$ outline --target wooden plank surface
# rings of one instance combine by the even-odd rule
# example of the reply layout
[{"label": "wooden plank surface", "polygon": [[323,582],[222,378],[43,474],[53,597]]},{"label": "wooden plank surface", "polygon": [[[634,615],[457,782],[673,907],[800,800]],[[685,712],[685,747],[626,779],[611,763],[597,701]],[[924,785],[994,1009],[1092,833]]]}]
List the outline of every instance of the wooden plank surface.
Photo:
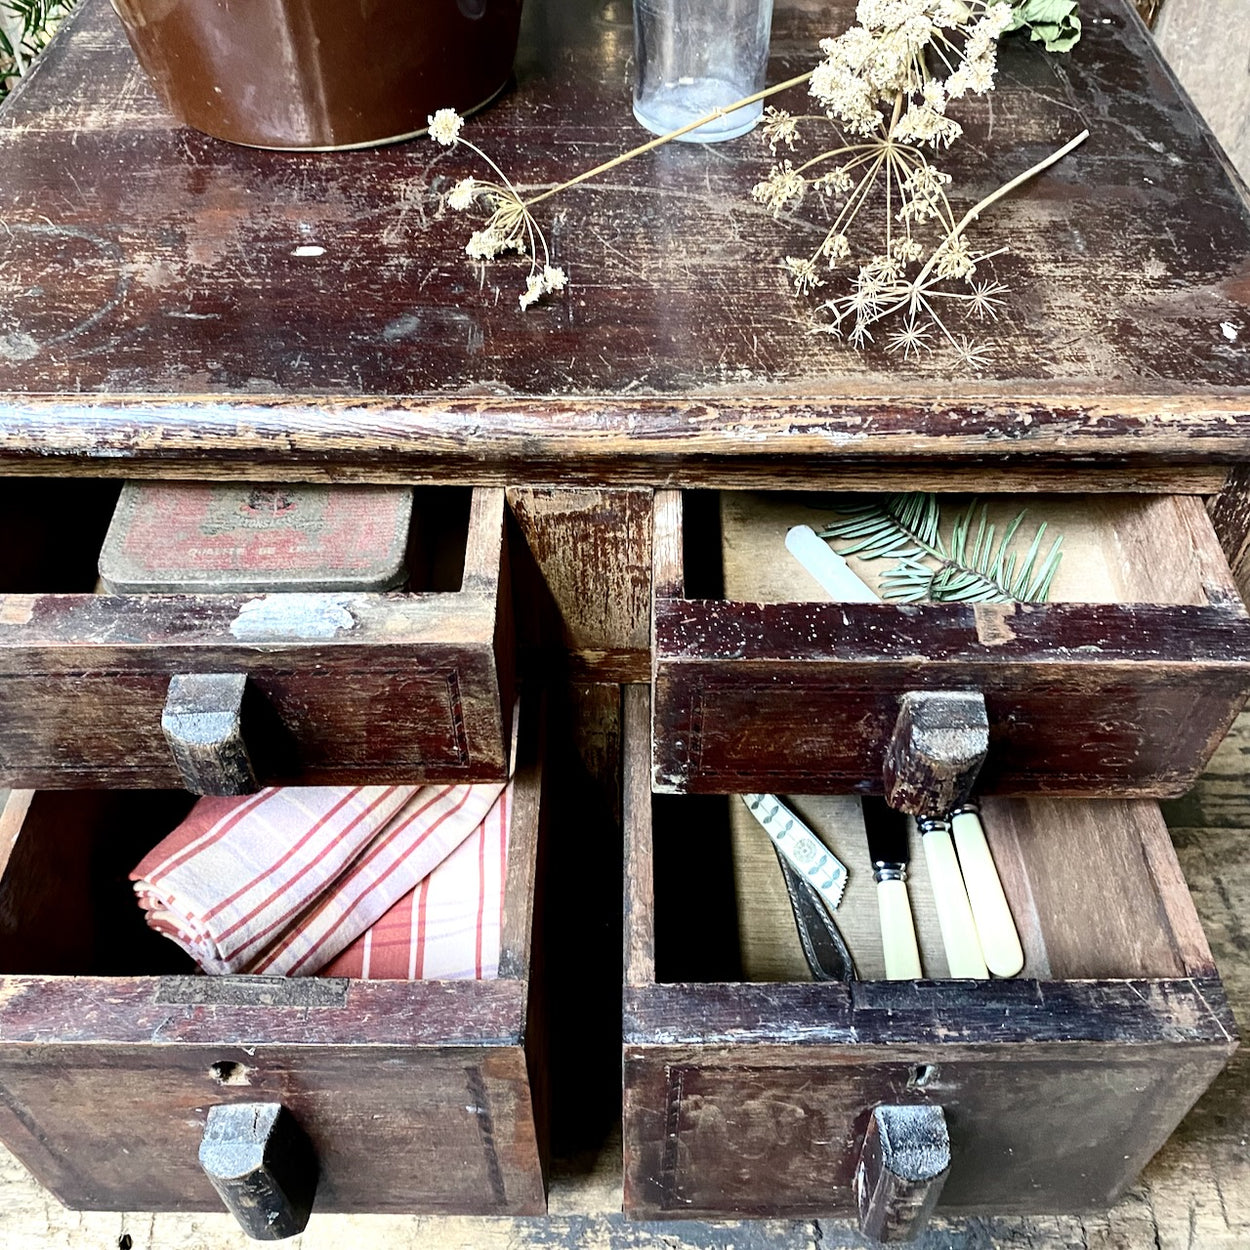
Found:
[{"label": "wooden plank surface", "polygon": [[[763,472],[767,453],[807,467],[815,457],[909,458],[933,468],[949,457],[1119,465],[1236,460],[1250,428],[1250,211],[1127,0],[1087,0],[1084,38],[1070,57],[1053,59],[1022,40],[1005,49],[993,96],[961,102],[967,135],[947,160],[963,197],[978,198],[1088,125],[1090,141],[978,224],[976,242],[1011,242],[995,273],[1013,288],[983,374],[960,373],[942,353],[911,363],[814,335],[777,262],[823,228],[801,214],[779,224],[747,194],[770,160],[758,136],[715,148],[674,144],[560,200],[547,224],[571,284],[558,301],[519,314],[517,271],[504,262],[481,274],[463,254],[465,220],[439,211],[439,195],[473,168],[463,153],[419,141],[370,152],[303,155],[242,150],[172,126],[139,71],[104,0],[92,0],[15,94],[0,118],[0,217],[0,453],[106,455],[190,465],[193,452],[282,467],[391,472],[421,455],[425,472],[502,472],[535,482],[575,462],[580,480],[664,477],[725,461]],[[629,15],[614,1],[534,0],[528,10],[514,89],[469,128],[526,188],[546,186],[639,140],[628,106]],[[811,65],[817,39],[846,25],[851,1],[790,0],[775,15],[773,79]]]},{"label": "wooden plank surface", "polygon": [[517,577],[517,598],[527,600],[517,610],[523,647],[538,645],[550,661],[567,664],[577,679],[615,682],[645,680],[649,671],[650,645],[652,492],[644,489],[590,489],[511,486],[506,496],[526,554],[512,548],[513,564],[533,565],[534,578]]}]

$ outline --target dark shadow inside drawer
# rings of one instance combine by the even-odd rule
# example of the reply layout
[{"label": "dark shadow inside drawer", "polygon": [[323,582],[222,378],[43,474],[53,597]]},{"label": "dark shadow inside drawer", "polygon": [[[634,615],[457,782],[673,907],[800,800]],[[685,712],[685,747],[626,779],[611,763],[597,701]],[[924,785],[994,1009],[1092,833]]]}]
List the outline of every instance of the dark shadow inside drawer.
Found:
[{"label": "dark shadow inside drawer", "polygon": [[[1034,584],[1057,537],[1062,549],[1046,602],[918,601],[836,601],[786,548],[787,530],[805,524],[817,532],[846,516],[835,509],[879,505],[884,497],[742,492],[659,492],[656,503],[654,576],[655,786],[662,791],[881,791],[884,753],[906,692],[968,691],[983,695],[990,723],[990,748],[979,782],[986,793],[1078,795],[1109,793],[1158,797],[1183,791],[1200,772],[1250,691],[1250,621],[1200,498],[1184,496],[1080,495],[940,497],[942,516],[970,518],[961,563],[976,567],[975,547],[994,548],[1021,512],[1025,515],[1010,545],[1017,580],[1040,530]],[[917,543],[906,542],[885,559],[846,558],[850,570],[876,594],[900,587],[884,578]],[[993,580],[1013,586],[1003,567],[962,584],[961,594],[975,595]],[[943,522],[942,549],[954,552],[950,522]],[[923,576],[907,584],[919,594],[930,589]],[[840,550],[851,548],[862,533],[833,543]],[[925,567],[949,568],[934,558]]]},{"label": "dark shadow inside drawer", "polygon": [[176,792],[14,791],[0,814],[0,844],[11,848],[0,882],[0,1136],[46,1186],[71,1207],[109,1210],[215,1210],[220,1204],[196,1160],[209,1107],[226,1102],[281,1102],[313,1142],[320,1172],[316,1209],[365,1212],[537,1213],[545,1210],[541,1087],[540,1033],[532,1029],[531,963],[542,785],[534,727],[524,732],[514,789],[504,881],[498,976],[479,980],[363,980],[331,977],[205,976],[174,943],[147,928],[127,874],[188,810],[190,797]]},{"label": "dark shadow inside drawer", "polygon": [[850,875],[835,918],[859,969],[857,981],[816,981],[807,965],[773,846],[739,797],[649,793],[647,692],[629,692],[626,709],[624,1089],[625,1209],[642,1217],[849,1217],[857,1212],[855,1176],[873,1108],[926,1104],[942,1108],[952,1160],[940,1204],[951,1211],[1042,1213],[1105,1208],[1124,1190],[1226,1063],[1236,1044],[1235,1024],[1157,805],[1150,800],[985,799],[985,831],[1024,949],[1025,966],[1017,978],[949,980],[922,848],[913,840],[908,886],[926,980],[886,981],[875,885],[856,797],[795,795],[785,800],[844,862]]},{"label": "dark shadow inside drawer", "polygon": [[[212,771],[254,773],[257,782],[498,780],[504,769],[504,708],[512,706],[514,651],[502,490],[416,487],[406,553],[407,581],[397,590],[126,594],[98,593],[96,563],[119,487],[112,483],[7,478],[0,483],[0,783],[22,787],[184,787],[197,791],[216,784]],[[207,707],[171,690],[173,678],[220,675],[224,691]],[[209,748],[174,749],[205,722],[182,728],[203,711],[227,727]]]},{"label": "dark shadow inside drawer", "polygon": [[[0,594],[47,594],[90,593],[98,589],[98,562],[122,483],[91,479],[0,478]],[[413,506],[404,560],[407,576],[401,588],[410,592],[457,592],[462,586],[472,490],[464,487],[422,487],[413,488]]]},{"label": "dark shadow inside drawer", "polygon": [[195,973],[195,963],[176,945],[148,927],[128,876],[145,854],[187,814],[195,800],[184,792],[46,791],[10,798],[10,819],[23,818],[0,884],[0,975],[117,976],[132,977]]}]

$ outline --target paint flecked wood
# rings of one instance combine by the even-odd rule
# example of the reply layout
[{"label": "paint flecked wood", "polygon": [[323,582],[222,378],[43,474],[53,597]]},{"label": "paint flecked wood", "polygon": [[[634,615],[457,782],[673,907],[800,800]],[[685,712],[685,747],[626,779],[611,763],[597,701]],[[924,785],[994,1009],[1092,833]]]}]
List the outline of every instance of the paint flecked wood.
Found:
[{"label": "paint flecked wood", "polygon": [[[11,97],[0,124],[5,231],[0,240],[0,454],[37,471],[46,455],[123,457],[183,473],[208,449],[216,471],[324,476],[476,473],[479,481],[689,481],[715,474],[798,481],[820,463],[971,468],[1097,466],[1132,477],[1241,459],[1250,418],[1247,354],[1250,349],[1250,213],[1127,0],[1090,0],[1082,44],[1063,59],[1021,40],[1005,48],[993,97],[960,102],[967,138],[948,155],[960,194],[970,203],[1088,126],[1090,141],[977,224],[977,244],[1012,244],[994,270],[1012,289],[985,373],[960,375],[943,354],[910,363],[814,335],[777,262],[823,229],[812,219],[779,224],[747,194],[770,161],[757,137],[711,150],[674,144],[563,198],[543,219],[572,282],[559,298],[521,315],[515,305],[523,270],[506,262],[481,273],[462,253],[470,222],[440,210],[440,195],[477,165],[422,140],[372,152],[292,155],[238,149],[173,126],[143,80],[105,3],[94,0]],[[524,186],[542,187],[636,143],[626,87],[630,21],[613,5],[536,0],[528,9],[514,88],[469,128]],[[815,62],[817,40],[847,24],[853,6],[798,0],[776,11],[771,76],[776,81]]]},{"label": "paint flecked wood", "polygon": [[536,567],[552,619],[534,624],[535,644],[566,662],[580,680],[644,680],[649,668],[650,634],[652,491],[643,489],[620,490],[514,486],[507,489],[508,502],[525,546]]}]

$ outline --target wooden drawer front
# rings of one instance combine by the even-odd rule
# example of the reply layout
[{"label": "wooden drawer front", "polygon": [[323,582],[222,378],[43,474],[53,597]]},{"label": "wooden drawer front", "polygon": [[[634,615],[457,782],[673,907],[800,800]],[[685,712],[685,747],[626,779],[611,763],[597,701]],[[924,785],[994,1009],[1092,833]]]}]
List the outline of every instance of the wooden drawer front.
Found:
[{"label": "wooden drawer front", "polygon": [[[1025,799],[986,800],[986,827],[1027,958],[1021,977],[995,981],[746,981],[741,968],[770,948],[740,926],[778,892],[760,872],[777,868],[766,842],[758,860],[739,859],[729,798],[654,796],[649,793],[647,692],[630,689],[625,707],[626,953],[624,1004],[625,1209],[640,1217],[855,1214],[854,1176],[874,1108],[920,1103],[942,1107],[951,1142],[951,1169],[938,1205],[951,1211],[1058,1212],[1105,1206],[1132,1180],[1214,1078],[1236,1046],[1236,1028],[1158,809],[1152,802]],[[863,975],[880,976],[879,927],[861,924],[863,909],[876,913],[875,891],[862,832],[838,848],[850,872],[839,923]],[[941,949],[931,905],[921,893],[922,863],[910,888],[926,969],[933,973]],[[773,921],[798,947],[783,889]]]},{"label": "wooden drawer front", "polygon": [[219,1210],[220,1201],[196,1161],[209,1108],[227,1102],[281,1102],[311,1139],[320,1169],[315,1211],[543,1213],[542,1106],[535,1106],[531,1070],[542,1063],[539,1034],[532,1028],[531,937],[541,811],[541,776],[532,724],[520,757],[512,819],[499,978],[494,980],[435,982],[191,975],[191,963],[172,944],[147,930],[124,875],[139,848],[154,841],[185,797],[157,793],[15,792],[0,818],[0,842],[18,832],[0,887],[0,908],[6,917],[0,954],[0,1137],[56,1196],[71,1207],[112,1210]]},{"label": "wooden drawer front", "polygon": [[[3,1096],[0,1118],[4,1141],[46,1187],[70,1208],[92,1210],[221,1210],[221,1202],[196,1160],[209,1107],[229,1101],[277,1101],[289,1110],[311,1139],[320,1169],[315,1210],[323,1212],[538,1214],[546,1210],[525,1052],[520,1045],[421,1046],[409,1041],[384,1048],[363,1040],[354,1044],[318,1043],[313,1050],[249,1041],[242,1046],[89,1045],[0,1048]],[[230,1063],[247,1068],[249,1085],[221,1087],[212,1076],[213,1066]],[[427,1032],[415,1013],[420,998],[410,996],[405,1015],[415,1034]],[[341,1009],[367,1009],[375,1004],[357,1001]]]},{"label": "wooden drawer front", "polygon": [[[502,490],[473,490],[462,520],[463,576],[457,589],[369,594],[176,595],[0,594],[0,785],[28,787],[169,787],[184,783],[162,730],[162,715],[173,674],[247,673],[242,732],[263,781],[295,780],[308,783],[499,779],[505,766],[504,708],[511,705],[512,649]],[[0,588],[39,586],[40,569],[6,578],[0,561]],[[447,506],[438,498],[427,502],[427,514]]]},{"label": "wooden drawer front", "polygon": [[[1183,792],[1199,774],[1250,691],[1250,624],[1199,499],[1166,497],[1120,506],[1122,526],[1154,533],[1164,550],[1183,544],[1188,558],[1154,579],[1168,594],[1164,602],[1057,602],[1037,605],[762,602],[686,597],[687,561],[705,559],[698,539],[684,533],[682,495],[657,494],[655,531],[654,670],[654,785],[659,791],[711,793],[792,790],[814,793],[881,791],[884,752],[906,691],[969,690],[983,694],[990,719],[990,750],[978,784],[984,793],[1078,795],[1096,793],[1159,797]],[[774,534],[780,555],[768,562],[797,587],[815,586],[783,548],[794,505],[779,508]],[[1150,559],[1139,531],[1123,542],[1124,559]],[[1146,578],[1126,577],[1130,594],[1147,594]]]},{"label": "wooden drawer front", "polygon": [[[730,1215],[852,1218],[858,1213],[854,1177],[868,1119],[875,1106],[927,1102],[942,1106],[950,1134],[952,1162],[940,1201],[944,1213],[1062,1213],[1108,1207],[1143,1168],[1222,1066],[1199,1042],[1197,1047],[1157,1045],[1134,1058],[1131,1045],[1115,1042],[1046,1044],[1018,1042],[989,1046],[732,1046],[730,1055],[716,1055],[714,1045],[686,1049],[625,1045],[626,1209],[635,1216],[662,1218]],[[913,1087],[919,1073],[929,1077],[924,1091]]]}]

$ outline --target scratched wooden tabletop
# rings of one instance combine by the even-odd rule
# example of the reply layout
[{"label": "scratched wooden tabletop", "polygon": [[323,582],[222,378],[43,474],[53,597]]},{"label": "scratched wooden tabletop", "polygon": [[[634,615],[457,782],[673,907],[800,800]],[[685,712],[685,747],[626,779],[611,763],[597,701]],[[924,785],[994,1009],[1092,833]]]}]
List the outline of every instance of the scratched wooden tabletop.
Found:
[{"label": "scratched wooden tabletop", "polygon": [[[1242,458],[1250,430],[1250,209],[1205,126],[1184,99],[1129,0],[1084,0],[1085,36],[1069,56],[1050,56],[1018,38],[1004,46],[996,91],[958,102],[966,136],[941,158],[955,176],[956,207],[965,207],[1088,127],[1085,145],[992,209],[973,228],[973,246],[1010,248],[990,264],[1011,290],[979,372],[945,351],[909,361],[812,332],[811,306],[793,295],[779,260],[813,245],[826,228],[813,203],[777,222],[748,193],[770,162],[759,135],[720,145],[670,144],[539,207],[556,255],[572,279],[563,294],[522,314],[516,305],[526,266],[513,258],[482,269],[462,251],[472,222],[440,208],[440,197],[460,176],[483,173],[469,153],[419,140],[377,150],[324,154],[266,153],[233,146],[174,126],[143,79],[106,0],[90,0],[12,97],[0,123],[0,455],[19,460],[47,450],[83,456],[161,459],[192,450],[285,461],[369,460],[404,451],[531,479],[562,471],[625,475],[630,454],[648,459],[652,481],[699,455],[816,455],[1149,457],[1229,461]],[[627,0],[530,0],[513,88],[465,129],[527,189],[546,187],[645,139],[629,109],[630,8]],[[848,24],[852,0],[789,0],[776,10],[771,78],[778,81],[815,63],[817,39]]]},{"label": "scratched wooden tabletop", "polygon": [[[1250,1243],[1250,1055],[1241,1051],[1133,1189],[1112,1211],[1094,1216],[937,1223],[920,1245],[923,1250],[1094,1250],[1241,1250]],[[633,1225],[619,1216],[619,1144],[609,1136],[555,1162],[549,1219],[535,1220],[315,1216],[292,1250],[555,1250],[720,1250],[731,1245],[743,1250],[833,1250],[864,1244],[845,1224],[763,1221],[750,1223]],[[1247,776],[1250,765],[1250,718],[1243,717],[1193,794],[1166,809],[1179,855],[1243,1033],[1250,1028],[1250,859],[1245,850],[1250,828]],[[241,1250],[247,1243],[228,1216],[66,1212],[0,1148],[0,1245],[7,1250],[113,1250]],[[1207,96],[1223,108],[1241,92],[1242,118],[1250,101],[1250,31],[1230,26],[1222,40],[1218,23],[1202,24],[1203,8],[1235,15],[1244,0],[1169,0],[1161,30],[1175,33],[1176,48],[1187,35],[1174,15],[1198,13],[1185,84],[1200,102]],[[139,94],[151,126],[157,110],[133,75],[128,95],[119,102],[134,115]],[[1229,75],[1202,72],[1215,64],[1228,64]],[[0,197],[10,184],[1,164]],[[1250,161],[1250,132],[1240,146]],[[0,301],[0,319],[11,305]]]}]

